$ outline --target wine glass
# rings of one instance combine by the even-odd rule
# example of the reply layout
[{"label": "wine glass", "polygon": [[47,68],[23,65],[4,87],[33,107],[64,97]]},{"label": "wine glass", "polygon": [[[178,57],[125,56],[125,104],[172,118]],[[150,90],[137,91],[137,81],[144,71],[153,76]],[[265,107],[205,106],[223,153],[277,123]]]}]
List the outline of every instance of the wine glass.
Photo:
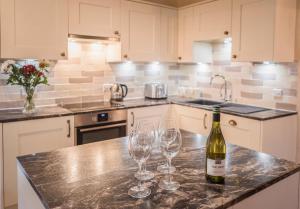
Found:
[{"label": "wine glass", "polygon": [[[178,128],[176,123],[174,119],[169,118],[169,119],[164,120],[162,119],[159,125],[159,127],[157,131],[157,134],[160,141],[159,143],[161,143],[161,138],[163,137],[167,137],[167,135],[173,133],[172,131],[171,132],[167,130],[176,130],[178,132],[179,132],[179,128]],[[173,166],[170,167],[168,163],[166,162],[163,164],[158,166],[157,169],[159,172],[164,173],[172,173],[176,171],[176,168]],[[175,135],[169,135],[169,137],[175,137]]]},{"label": "wine glass", "polygon": [[[155,137],[155,129],[154,125],[151,121],[147,120],[142,120],[140,121],[139,121],[136,127],[134,133],[138,136],[136,137],[141,137],[148,141],[151,145],[151,149],[152,148],[154,143]],[[146,162],[145,160],[142,164],[142,170],[139,170],[136,174],[135,172],[135,177],[144,181],[146,181],[154,178],[154,173],[150,171],[147,171],[146,166]]]},{"label": "wine glass", "polygon": [[[146,160],[150,157],[151,149],[151,141],[147,140],[149,139],[143,135],[139,135],[133,132],[132,132],[129,137],[128,148],[130,156],[138,163],[139,173],[143,172],[142,171],[142,164],[146,162]],[[129,195],[134,198],[143,198],[148,196],[151,194],[151,190],[142,184],[143,179],[137,177],[138,181],[138,185],[133,187],[129,189],[128,194]]]},{"label": "wine glass", "polygon": [[159,187],[165,190],[169,190],[173,191],[179,188],[180,184],[177,182],[172,180],[171,171],[172,166],[171,165],[172,158],[174,158],[179,152],[182,145],[182,138],[179,130],[177,129],[167,129],[161,138],[161,148],[163,155],[167,158],[169,170],[168,171],[167,177],[166,179],[162,179],[159,184]]}]

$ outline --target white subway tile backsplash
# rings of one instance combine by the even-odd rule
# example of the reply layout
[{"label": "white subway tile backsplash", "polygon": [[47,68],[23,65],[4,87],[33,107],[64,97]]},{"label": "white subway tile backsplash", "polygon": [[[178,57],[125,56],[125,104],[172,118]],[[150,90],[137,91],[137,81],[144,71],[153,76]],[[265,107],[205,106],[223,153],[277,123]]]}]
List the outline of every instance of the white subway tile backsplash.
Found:
[{"label": "white subway tile backsplash", "polygon": [[[109,99],[109,92],[104,93],[103,84],[118,82],[127,84],[129,88],[128,98],[144,97],[144,83],[159,81],[169,84],[169,95],[179,94],[182,95],[182,89],[188,89],[185,96],[200,97],[211,99],[221,99],[220,94],[220,89],[222,85],[222,79],[215,79],[212,86],[210,84],[210,77],[216,73],[225,75],[232,85],[233,101],[242,103],[274,108],[278,108],[295,109],[297,102],[298,70],[297,63],[283,64],[273,64],[269,65],[246,63],[230,63],[227,48],[217,45],[214,50],[216,62],[212,64],[138,64],[131,63],[115,64],[107,64],[105,52],[107,46],[88,43],[71,43],[69,47],[69,60],[64,60],[54,63],[49,75],[49,86],[39,86],[37,90],[36,101],[37,105],[51,105],[64,103],[85,102],[100,101]],[[23,103],[23,99],[24,95],[19,86],[6,86],[6,75],[0,75],[0,108],[22,107]],[[280,97],[276,97],[272,94],[273,88],[279,88],[283,89],[283,95]]]}]

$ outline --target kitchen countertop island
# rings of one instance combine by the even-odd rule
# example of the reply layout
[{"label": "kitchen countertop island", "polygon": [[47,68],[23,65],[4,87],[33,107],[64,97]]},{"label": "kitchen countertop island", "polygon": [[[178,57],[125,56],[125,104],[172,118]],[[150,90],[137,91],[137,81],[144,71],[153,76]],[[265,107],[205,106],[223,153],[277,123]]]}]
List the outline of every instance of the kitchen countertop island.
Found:
[{"label": "kitchen countertop island", "polygon": [[226,183],[222,185],[214,185],[206,182],[204,173],[205,159],[205,137],[182,131],[183,147],[181,153],[172,161],[177,168],[174,178],[181,183],[181,187],[175,192],[168,192],[161,190],[158,186],[158,181],[164,176],[156,171],[157,164],[163,162],[163,158],[158,155],[151,156],[147,163],[147,169],[155,172],[155,179],[146,183],[151,187],[152,193],[148,198],[137,200],[128,196],[127,192],[129,188],[137,183],[134,174],[137,170],[137,165],[130,157],[127,150],[127,138],[116,139],[43,153],[18,157],[18,171],[19,209],[67,209],[72,208],[85,209],[108,208],[112,209],[135,208],[151,209],[158,208],[176,208],[181,209],[185,208],[196,209],[221,209],[225,208],[236,209],[280,209],[284,208],[293,209],[298,208],[298,190],[300,165],[265,154],[228,144],[227,148],[226,173]]}]

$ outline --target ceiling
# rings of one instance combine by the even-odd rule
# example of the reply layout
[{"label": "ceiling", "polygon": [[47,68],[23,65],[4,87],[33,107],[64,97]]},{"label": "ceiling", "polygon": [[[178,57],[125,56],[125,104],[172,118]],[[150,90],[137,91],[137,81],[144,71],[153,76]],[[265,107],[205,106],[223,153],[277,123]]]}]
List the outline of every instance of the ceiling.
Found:
[{"label": "ceiling", "polygon": [[195,3],[203,1],[206,1],[204,0],[146,0],[146,1],[162,4],[176,7],[180,7]]}]

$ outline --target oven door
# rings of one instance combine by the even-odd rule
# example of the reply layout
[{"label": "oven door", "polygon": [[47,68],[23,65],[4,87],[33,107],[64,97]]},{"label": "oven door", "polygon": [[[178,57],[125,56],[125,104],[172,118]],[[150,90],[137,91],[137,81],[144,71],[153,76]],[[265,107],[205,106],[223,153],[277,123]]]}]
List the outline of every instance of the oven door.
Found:
[{"label": "oven door", "polygon": [[125,121],[124,123],[113,123],[96,125],[85,127],[77,127],[75,131],[76,131],[76,139],[77,145],[79,145],[91,143],[96,142],[103,141],[116,138],[125,137],[126,133],[127,125]]}]

